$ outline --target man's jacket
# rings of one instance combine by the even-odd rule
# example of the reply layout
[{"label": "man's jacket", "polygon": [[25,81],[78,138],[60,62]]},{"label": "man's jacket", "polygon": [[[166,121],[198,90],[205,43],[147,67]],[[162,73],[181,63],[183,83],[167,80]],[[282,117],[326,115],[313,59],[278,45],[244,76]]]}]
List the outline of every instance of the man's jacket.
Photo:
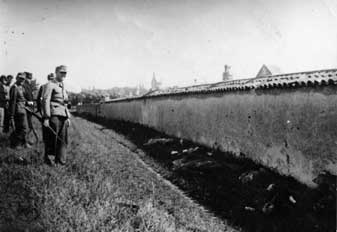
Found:
[{"label": "man's jacket", "polygon": [[26,105],[25,91],[23,86],[20,86],[16,84],[15,84],[10,88],[10,92],[9,109],[9,115],[10,117],[14,117],[15,114],[26,114],[25,104]]},{"label": "man's jacket", "polygon": [[24,81],[23,86],[23,87],[25,91],[25,97],[27,101],[33,101],[33,90],[31,85],[28,81]]},{"label": "man's jacket", "polygon": [[2,83],[0,83],[0,107],[7,107],[7,104],[9,100],[9,87],[5,85]]},{"label": "man's jacket", "polygon": [[41,85],[38,91],[37,100],[37,111],[42,113],[42,105],[43,95],[45,91],[46,87],[48,83]]},{"label": "man's jacket", "polygon": [[55,81],[51,81],[45,85],[42,95],[42,117],[45,118],[49,118],[52,116],[61,116],[69,118],[71,116],[70,115],[67,108],[68,96],[64,88],[63,83],[62,83]]}]

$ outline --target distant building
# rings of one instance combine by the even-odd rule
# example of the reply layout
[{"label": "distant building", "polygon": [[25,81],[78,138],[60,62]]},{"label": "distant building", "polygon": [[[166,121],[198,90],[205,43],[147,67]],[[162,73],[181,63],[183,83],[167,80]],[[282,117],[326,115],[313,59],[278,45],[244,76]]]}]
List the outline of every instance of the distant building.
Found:
[{"label": "distant building", "polygon": [[227,81],[231,79],[232,75],[230,74],[229,69],[232,68],[228,65],[225,65],[224,67],[225,69],[223,73],[222,79],[223,81]]},{"label": "distant building", "polygon": [[138,85],[136,91],[136,96],[139,96],[140,94],[141,87],[142,86]]},{"label": "distant building", "polygon": [[110,96],[108,95],[104,95],[103,98],[103,102],[106,102],[110,100]]},{"label": "distant building", "polygon": [[155,73],[153,73],[153,77],[151,83],[151,90],[158,90],[160,87],[161,83],[156,80]]},{"label": "distant building", "polygon": [[256,78],[261,77],[271,76],[272,74],[272,73],[264,63],[263,65],[260,69],[256,76]]},{"label": "distant building", "polygon": [[148,90],[141,84],[139,84],[136,89],[135,91],[135,95],[138,96],[142,95],[148,92]]}]

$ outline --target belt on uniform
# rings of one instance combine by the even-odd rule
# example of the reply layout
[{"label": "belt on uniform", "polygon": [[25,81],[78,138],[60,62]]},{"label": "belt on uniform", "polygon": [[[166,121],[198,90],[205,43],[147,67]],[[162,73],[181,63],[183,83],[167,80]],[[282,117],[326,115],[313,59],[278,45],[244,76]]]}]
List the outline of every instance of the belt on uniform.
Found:
[{"label": "belt on uniform", "polygon": [[64,102],[55,101],[51,101],[51,102],[60,104],[64,106],[67,104]]}]

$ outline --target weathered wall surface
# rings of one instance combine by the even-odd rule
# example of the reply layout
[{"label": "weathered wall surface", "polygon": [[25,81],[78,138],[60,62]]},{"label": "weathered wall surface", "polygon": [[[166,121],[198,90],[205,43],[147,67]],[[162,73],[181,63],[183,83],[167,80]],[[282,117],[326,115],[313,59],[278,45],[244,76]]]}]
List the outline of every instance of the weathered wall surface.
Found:
[{"label": "weathered wall surface", "polygon": [[253,90],[179,96],[166,96],[151,98],[118,101],[96,105],[91,105],[79,107],[79,112],[89,112],[112,119],[125,120],[146,125],[171,135],[190,140],[211,147],[217,147],[224,151],[229,151],[238,155],[242,154],[258,162],[275,169],[282,174],[290,175],[302,182],[312,186],[316,185],[312,181],[320,172],[325,170],[337,175],[337,87],[333,85],[308,88],[278,89],[277,88],[264,90],[252,89]]}]

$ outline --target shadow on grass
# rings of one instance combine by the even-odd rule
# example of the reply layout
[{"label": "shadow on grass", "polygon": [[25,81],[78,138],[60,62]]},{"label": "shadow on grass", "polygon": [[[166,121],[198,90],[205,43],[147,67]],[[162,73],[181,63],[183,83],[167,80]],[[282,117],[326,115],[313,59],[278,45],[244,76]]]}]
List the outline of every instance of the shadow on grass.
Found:
[{"label": "shadow on grass", "polygon": [[169,180],[181,188],[185,193],[234,226],[238,226],[245,231],[309,231],[336,231],[336,177],[328,175],[322,176],[318,179],[319,187],[315,189],[311,189],[289,177],[281,176],[271,170],[242,157],[235,157],[230,154],[214,150],[186,141],[171,137],[144,126],[127,122],[107,120],[80,115],[85,118],[103,125],[107,129],[111,129],[123,135],[147,154],[142,159]]}]

